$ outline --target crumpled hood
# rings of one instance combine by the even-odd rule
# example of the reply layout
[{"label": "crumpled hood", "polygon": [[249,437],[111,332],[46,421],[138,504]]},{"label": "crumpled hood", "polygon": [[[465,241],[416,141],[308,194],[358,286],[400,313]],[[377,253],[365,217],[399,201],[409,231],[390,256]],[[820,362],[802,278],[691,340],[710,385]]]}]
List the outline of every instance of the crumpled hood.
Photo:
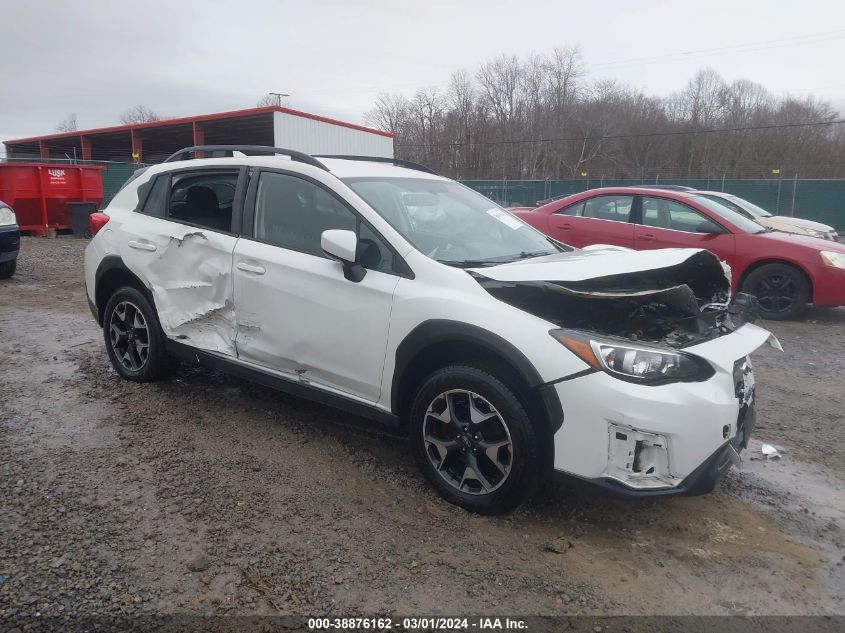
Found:
[{"label": "crumpled hood", "polygon": [[730,301],[730,270],[711,252],[701,249],[672,249],[637,251],[609,246],[594,246],[584,249],[494,266],[467,270],[484,289],[497,299],[563,328],[596,332],[679,347],[722,335],[734,329],[749,317],[747,296]]},{"label": "crumpled hood", "polygon": [[532,281],[577,282],[619,275],[658,270],[682,264],[701,253],[707,253],[704,249],[674,248],[638,251],[609,246],[587,248],[495,266],[475,268],[469,270],[484,277],[498,281],[509,282]]},{"label": "crumpled hood", "polygon": [[791,227],[796,227],[800,229],[808,229],[816,231],[826,232],[825,233],[834,231],[833,227],[822,223],[806,219],[786,216],[770,216],[772,217],[760,218],[756,221],[765,226],[769,226],[773,228],[782,228],[787,229]]}]

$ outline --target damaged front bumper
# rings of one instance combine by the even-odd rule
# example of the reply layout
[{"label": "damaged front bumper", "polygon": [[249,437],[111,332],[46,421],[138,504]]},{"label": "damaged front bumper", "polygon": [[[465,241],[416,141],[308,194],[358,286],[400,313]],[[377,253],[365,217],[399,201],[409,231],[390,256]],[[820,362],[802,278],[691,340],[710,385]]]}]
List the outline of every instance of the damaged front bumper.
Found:
[{"label": "damaged front bumper", "polygon": [[748,354],[772,338],[769,332],[749,323],[729,335],[686,349],[690,353],[706,359],[715,369],[714,375],[705,381],[651,386],[622,381],[600,370],[556,383],[555,388],[564,412],[564,423],[554,436],[555,470],[615,493],[630,496],[694,495],[709,492],[730,467],[738,462],[738,452],[746,446],[755,422],[754,383]]}]

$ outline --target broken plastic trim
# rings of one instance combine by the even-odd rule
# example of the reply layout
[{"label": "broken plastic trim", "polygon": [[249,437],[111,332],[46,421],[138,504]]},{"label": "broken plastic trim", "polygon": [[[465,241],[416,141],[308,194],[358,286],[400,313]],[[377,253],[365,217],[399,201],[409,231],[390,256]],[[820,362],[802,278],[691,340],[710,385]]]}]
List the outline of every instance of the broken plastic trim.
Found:
[{"label": "broken plastic trim", "polygon": [[675,486],[681,481],[671,475],[667,437],[663,435],[645,432],[628,427],[610,424],[609,429],[608,462],[604,476],[618,481],[626,485],[640,489],[649,489]]}]

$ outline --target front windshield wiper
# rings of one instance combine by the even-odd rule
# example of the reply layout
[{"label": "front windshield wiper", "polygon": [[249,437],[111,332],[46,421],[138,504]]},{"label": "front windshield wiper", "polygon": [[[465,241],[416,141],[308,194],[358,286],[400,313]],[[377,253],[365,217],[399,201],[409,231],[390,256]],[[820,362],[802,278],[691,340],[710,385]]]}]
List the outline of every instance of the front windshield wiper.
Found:
[{"label": "front windshield wiper", "polygon": [[498,263],[508,263],[512,262],[531,258],[544,256],[556,254],[554,252],[544,251],[540,251],[528,252],[524,251],[519,254],[513,257],[502,260]]},{"label": "front windshield wiper", "polygon": [[543,251],[528,252],[524,251],[519,254],[514,256],[497,258],[493,259],[450,261],[438,260],[442,264],[459,267],[477,267],[492,266],[514,262],[530,258],[556,254],[553,252]]},{"label": "front windshield wiper", "polygon": [[495,266],[504,263],[500,261],[480,260],[462,260],[458,261],[440,260],[436,260],[445,265],[457,267],[474,267]]}]

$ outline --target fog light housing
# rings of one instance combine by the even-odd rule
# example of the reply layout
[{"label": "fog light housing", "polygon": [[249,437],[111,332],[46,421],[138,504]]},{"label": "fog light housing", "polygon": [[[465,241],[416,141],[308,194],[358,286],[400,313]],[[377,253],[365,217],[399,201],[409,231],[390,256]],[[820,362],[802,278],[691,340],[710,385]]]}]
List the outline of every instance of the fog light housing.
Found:
[{"label": "fog light housing", "polygon": [[669,463],[668,441],[665,436],[636,430],[631,428],[610,424],[609,429],[609,439],[608,462],[604,476],[618,481],[632,488],[663,488],[677,485],[681,481],[670,474]]}]

